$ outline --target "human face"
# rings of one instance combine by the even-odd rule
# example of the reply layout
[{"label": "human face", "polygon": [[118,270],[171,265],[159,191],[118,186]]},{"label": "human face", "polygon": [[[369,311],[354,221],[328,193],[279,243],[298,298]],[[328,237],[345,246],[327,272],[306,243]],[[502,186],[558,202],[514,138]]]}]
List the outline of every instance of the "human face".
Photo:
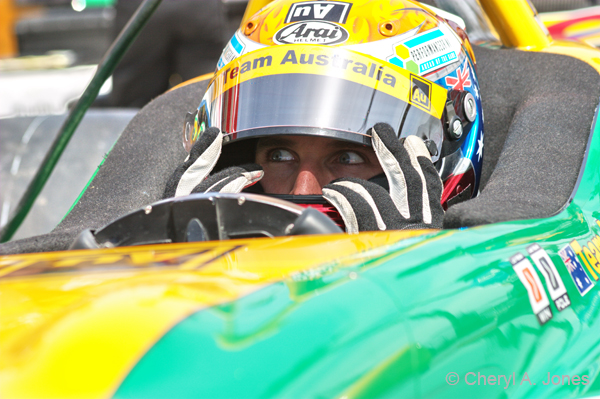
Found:
[{"label": "human face", "polygon": [[383,172],[378,160],[372,148],[329,138],[310,136],[278,136],[261,138],[258,143],[255,162],[261,165],[264,171],[264,176],[261,180],[261,184],[267,194],[286,194],[301,195],[322,194],[322,187],[336,179],[344,177],[353,177],[367,180]]}]

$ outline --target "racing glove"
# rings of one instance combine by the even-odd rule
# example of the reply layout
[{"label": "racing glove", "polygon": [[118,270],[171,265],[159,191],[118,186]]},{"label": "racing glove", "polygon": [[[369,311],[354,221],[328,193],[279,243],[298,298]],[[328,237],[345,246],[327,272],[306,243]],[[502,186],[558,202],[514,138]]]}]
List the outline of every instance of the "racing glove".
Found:
[{"label": "racing glove", "polygon": [[218,161],[222,148],[223,136],[218,128],[208,128],[194,145],[185,161],[177,168],[169,179],[162,197],[164,198],[185,196],[194,193],[218,192],[225,193],[238,193],[257,182],[263,177],[264,173],[260,165],[251,164],[229,167],[215,174],[208,176]]},{"label": "racing glove", "polygon": [[355,178],[343,178],[335,180],[323,187],[323,197],[337,209],[345,223],[348,234],[362,231],[432,228],[441,228],[444,212],[441,204],[442,182],[432,162],[427,148],[422,140],[413,135],[399,141],[391,125],[380,123],[371,128],[372,145],[389,183],[389,192],[381,186],[373,182]]}]

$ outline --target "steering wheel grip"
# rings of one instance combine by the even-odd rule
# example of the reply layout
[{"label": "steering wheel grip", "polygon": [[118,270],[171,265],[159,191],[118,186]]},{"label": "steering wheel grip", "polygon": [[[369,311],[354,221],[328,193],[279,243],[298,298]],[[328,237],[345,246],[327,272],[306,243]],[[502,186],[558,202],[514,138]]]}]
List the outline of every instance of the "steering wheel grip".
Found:
[{"label": "steering wheel grip", "polygon": [[314,208],[304,208],[290,202],[266,196],[246,193],[234,194],[208,193],[210,194],[195,194],[178,198],[170,198],[150,205],[119,218],[96,231],[84,230],[73,243],[69,249],[84,249],[180,242],[187,242],[259,237],[273,237],[291,235],[332,234],[344,232],[328,217]]}]

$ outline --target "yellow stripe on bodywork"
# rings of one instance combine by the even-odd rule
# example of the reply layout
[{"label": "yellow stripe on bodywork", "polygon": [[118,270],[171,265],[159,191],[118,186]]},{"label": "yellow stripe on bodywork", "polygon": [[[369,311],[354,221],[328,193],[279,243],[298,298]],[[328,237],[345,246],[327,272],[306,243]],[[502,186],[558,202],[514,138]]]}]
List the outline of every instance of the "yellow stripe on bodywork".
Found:
[{"label": "yellow stripe on bodywork", "polygon": [[68,313],[56,315],[43,323],[41,331],[28,331],[4,353],[4,358],[12,364],[2,364],[2,396],[13,398],[22,397],[45,398],[82,398],[107,397],[116,385],[123,377],[123,373],[132,368],[140,357],[167,329],[200,307],[196,302],[169,295],[168,285],[155,282],[149,286],[122,290],[117,287],[115,293],[105,293],[99,298],[68,308]]},{"label": "yellow stripe on bodywork", "polygon": [[237,299],[260,289],[266,285],[288,278],[299,272],[325,265],[331,270],[357,264],[381,256],[389,245],[412,236],[421,235],[427,231],[406,231],[338,235],[226,241],[49,253],[0,257],[0,269],[9,267],[13,271],[0,279],[0,298],[2,302],[0,319],[0,398],[102,398],[111,396],[131,369],[150,347],[178,322],[198,310]]}]

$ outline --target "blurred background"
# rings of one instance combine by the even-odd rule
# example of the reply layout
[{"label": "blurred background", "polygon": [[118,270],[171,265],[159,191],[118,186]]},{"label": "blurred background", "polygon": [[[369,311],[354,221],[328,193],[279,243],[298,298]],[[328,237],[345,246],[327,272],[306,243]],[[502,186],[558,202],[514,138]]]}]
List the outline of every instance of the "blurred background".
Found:
[{"label": "blurred background", "polygon": [[572,10],[595,6],[600,4],[600,0],[532,0],[532,2],[536,8],[538,12],[542,13],[547,12],[553,12],[567,10]]},{"label": "blurred background", "polygon": [[[95,73],[96,65],[143,0],[0,0],[0,227],[6,223],[57,134],[69,108],[74,105]],[[184,81],[213,71],[225,45],[240,23],[247,0],[164,0],[124,57],[110,79],[103,85],[98,98],[79,126],[52,175],[28,216],[13,238],[17,239],[49,232],[68,211],[127,124],[142,106],[174,86]]]},{"label": "blurred background", "polygon": [[[56,135],[69,109],[81,95],[95,72],[96,66],[120,31],[140,4],[142,0],[0,0],[0,226],[5,224]],[[154,98],[177,84],[200,75],[213,72],[222,50],[240,23],[247,0],[164,0],[111,77],[104,85],[93,107],[86,115],[29,215],[13,239],[21,238],[48,232],[60,221],[81,192],[120,134],[139,109]],[[584,39],[593,45],[600,45],[600,0],[530,0],[540,13],[540,18],[554,37]],[[428,0],[427,3],[446,2],[450,0]]]}]

